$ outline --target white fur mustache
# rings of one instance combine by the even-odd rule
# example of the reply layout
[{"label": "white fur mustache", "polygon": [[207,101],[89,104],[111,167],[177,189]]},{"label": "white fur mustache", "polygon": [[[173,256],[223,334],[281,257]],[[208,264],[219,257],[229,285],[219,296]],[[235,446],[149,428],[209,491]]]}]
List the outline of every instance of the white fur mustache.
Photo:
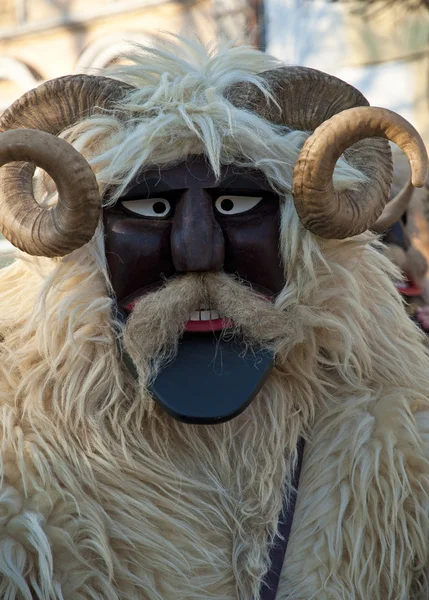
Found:
[{"label": "white fur mustache", "polygon": [[233,322],[233,330],[228,330],[227,335],[241,335],[248,343],[256,342],[261,345],[273,349],[291,333],[290,320],[286,314],[253,290],[249,285],[223,273],[215,274],[202,274],[190,273],[167,281],[164,287],[154,292],[149,293],[136,302],[134,309],[127,322],[124,337],[124,343],[127,351],[138,350],[141,358],[143,352],[153,356],[158,355],[176,344],[192,315],[201,319],[200,307],[209,307],[210,315],[218,315]]}]

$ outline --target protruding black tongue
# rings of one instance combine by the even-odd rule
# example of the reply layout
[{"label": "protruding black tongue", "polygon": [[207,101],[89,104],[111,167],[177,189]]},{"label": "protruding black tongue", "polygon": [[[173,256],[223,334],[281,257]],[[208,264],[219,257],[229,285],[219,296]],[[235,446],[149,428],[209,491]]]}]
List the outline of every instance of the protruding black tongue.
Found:
[{"label": "protruding black tongue", "polygon": [[166,412],[176,419],[186,423],[203,424],[212,424],[228,421],[242,412],[250,403],[264,384],[274,365],[274,354],[268,350],[252,347],[236,341],[225,340],[221,335],[214,333],[192,333],[186,332],[179,343],[177,355],[158,375],[151,388],[154,399]]}]

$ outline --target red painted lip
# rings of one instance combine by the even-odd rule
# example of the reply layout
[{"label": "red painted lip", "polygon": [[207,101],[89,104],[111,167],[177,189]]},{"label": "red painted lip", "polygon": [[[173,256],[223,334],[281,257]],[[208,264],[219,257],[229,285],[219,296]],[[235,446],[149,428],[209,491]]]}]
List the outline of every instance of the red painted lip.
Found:
[{"label": "red painted lip", "polygon": [[136,303],[138,299],[137,299],[133,301],[124,306],[124,309],[129,312],[132,312],[134,309]]},{"label": "red painted lip", "polygon": [[218,331],[229,328],[233,327],[233,322],[228,319],[222,319],[220,318],[218,319],[202,321],[188,321],[186,324],[185,330],[191,332],[205,332]]},{"label": "red painted lip", "polygon": [[407,280],[403,282],[398,282],[395,284],[399,292],[405,296],[411,297],[420,295],[423,293],[423,289],[417,286],[416,286],[414,282],[410,280]]},{"label": "red painted lip", "polygon": [[[224,329],[229,329],[234,327],[234,323],[229,319],[219,318],[219,319],[199,321],[193,321],[189,320],[185,326],[185,331],[192,332],[209,332],[220,331]],[[134,309],[135,305],[140,298],[139,297],[125,305],[124,308],[127,312],[131,313]],[[259,295],[268,301],[268,302],[272,302],[272,298],[261,294]]]},{"label": "red painted lip", "polygon": [[[231,320],[219,318],[219,319],[199,321],[193,321],[189,320],[186,324],[185,331],[192,332],[208,332],[219,331],[233,327],[233,323]],[[133,310],[139,298],[127,304],[124,308],[127,312],[131,313]]]}]

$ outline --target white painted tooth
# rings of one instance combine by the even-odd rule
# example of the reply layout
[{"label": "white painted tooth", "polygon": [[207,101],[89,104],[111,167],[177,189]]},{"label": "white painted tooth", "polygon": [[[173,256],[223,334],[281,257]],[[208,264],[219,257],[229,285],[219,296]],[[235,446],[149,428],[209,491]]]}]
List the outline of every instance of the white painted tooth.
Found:
[{"label": "white painted tooth", "polygon": [[200,319],[200,311],[195,311],[191,313],[190,318],[189,320],[194,321],[199,321]]},{"label": "white painted tooth", "polygon": [[211,310],[210,313],[210,319],[212,320],[219,319],[220,317],[219,312],[214,310]]},{"label": "white painted tooth", "polygon": [[203,321],[207,321],[211,319],[211,314],[209,310],[201,310],[200,313],[202,322]]}]

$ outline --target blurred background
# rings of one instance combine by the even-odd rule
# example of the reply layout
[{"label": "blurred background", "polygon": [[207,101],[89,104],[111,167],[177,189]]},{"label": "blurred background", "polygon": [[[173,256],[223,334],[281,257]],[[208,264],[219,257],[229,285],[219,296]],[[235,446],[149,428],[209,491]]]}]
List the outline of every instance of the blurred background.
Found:
[{"label": "blurred background", "polygon": [[[49,79],[70,73],[96,73],[99,69],[122,60],[132,42],[150,43],[153,36],[165,30],[188,35],[197,34],[205,43],[221,37],[250,43],[278,57],[287,63],[313,67],[338,76],[360,89],[373,105],[391,108],[410,120],[429,144],[429,0],[127,0],[0,0],[0,112],[26,91]],[[417,243],[429,258],[429,236],[422,208],[425,190],[413,202],[411,213]],[[8,259],[8,243],[0,239],[0,263]]]}]

